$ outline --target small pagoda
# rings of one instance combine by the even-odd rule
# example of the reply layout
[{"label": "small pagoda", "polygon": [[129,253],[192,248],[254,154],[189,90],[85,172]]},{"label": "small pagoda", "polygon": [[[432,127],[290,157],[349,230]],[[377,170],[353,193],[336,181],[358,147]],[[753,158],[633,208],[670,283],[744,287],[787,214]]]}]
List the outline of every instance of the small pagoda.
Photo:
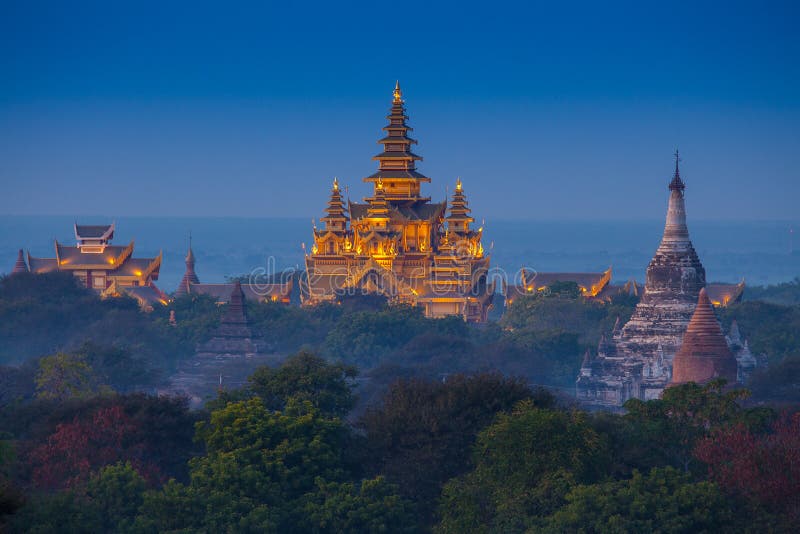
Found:
[{"label": "small pagoda", "polygon": [[384,295],[392,302],[422,306],[427,317],[460,316],[471,322],[485,322],[492,302],[493,288],[486,280],[490,262],[481,244],[482,228],[475,229],[462,182],[458,179],[448,212],[448,201],[434,202],[422,194],[422,184],[432,181],[417,170],[416,165],[422,158],[411,150],[418,142],[407,135],[412,129],[408,124],[401,89],[396,83],[384,137],[377,141],[384,149],[372,159],[378,160],[378,171],[362,180],[372,186],[372,194],[359,203],[344,200],[338,180],[334,179],[325,215],[321,220],[325,227],[313,229],[313,245],[306,255],[306,278],[301,289],[301,301],[306,305],[335,301],[341,296],[358,292]]},{"label": "small pagoda", "polygon": [[200,344],[197,348],[197,358],[214,358],[219,359],[241,357],[251,357],[266,351],[266,345],[260,337],[253,335],[247,316],[244,303],[245,299],[241,284],[238,280],[234,283],[227,306],[219,325],[208,342]]},{"label": "small pagoda", "polygon": [[671,385],[692,382],[702,384],[718,378],[724,379],[730,384],[736,384],[738,374],[737,361],[730,349],[728,342],[715,315],[705,289],[702,289],[699,294],[697,305],[685,332],[681,346],[674,359]]}]

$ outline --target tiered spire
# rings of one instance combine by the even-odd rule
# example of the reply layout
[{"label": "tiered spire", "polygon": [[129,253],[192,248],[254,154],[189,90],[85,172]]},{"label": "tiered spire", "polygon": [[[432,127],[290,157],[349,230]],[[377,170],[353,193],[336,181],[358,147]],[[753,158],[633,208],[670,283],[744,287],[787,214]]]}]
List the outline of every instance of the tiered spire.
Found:
[{"label": "tiered spire", "polygon": [[11,274],[16,274],[25,272],[29,272],[28,266],[25,261],[23,250],[19,248],[18,256]]},{"label": "tiered spire", "polygon": [[327,231],[341,232],[345,231],[346,224],[349,219],[346,213],[337,177],[334,179],[331,192],[331,196],[326,209],[326,216],[320,220],[325,223]]},{"label": "tiered spire", "polygon": [[367,213],[367,216],[371,218],[389,218],[389,213],[388,204],[386,200],[385,189],[383,182],[379,179],[376,183],[374,196],[369,201],[369,205]]},{"label": "tiered spire", "polygon": [[175,293],[176,296],[181,296],[190,292],[190,284],[199,284],[199,279],[195,271],[195,255],[194,257],[191,241],[191,235],[189,238],[189,245],[187,254],[185,258],[185,272],[181,281]]},{"label": "tiered spire", "polygon": [[675,155],[675,172],[672,180],[669,185],[670,195],[665,228],[662,243],[669,242],[689,242],[689,235],[686,223],[686,215],[684,199],[684,193],[685,185],[679,174],[679,163],[680,159],[677,149]]},{"label": "tiered spire", "polygon": [[372,182],[377,185],[378,180],[383,180],[385,197],[390,201],[407,200],[419,200],[421,182],[431,182],[427,177],[416,171],[416,162],[423,159],[411,151],[411,144],[417,144],[416,140],[408,137],[408,132],[413,129],[406,124],[408,117],[405,112],[401,89],[398,81],[393,92],[393,99],[391,108],[388,116],[389,124],[383,128],[387,135],[377,142],[383,145],[383,151],[372,159],[379,161],[379,168],[378,172],[364,179],[365,182]]},{"label": "tiered spire", "polygon": [[737,362],[730,350],[727,342],[706,293],[705,287],[700,292],[696,308],[687,328],[680,349],[674,358],[672,384],[689,382],[704,383],[716,378],[724,378],[731,384],[737,381]]},{"label": "tiered spire", "polygon": [[463,184],[458,177],[450,206],[450,213],[446,220],[448,224],[448,230],[452,232],[465,233],[469,232],[469,227],[470,223],[474,222],[474,218],[469,215],[471,211],[468,207],[468,203],[465,195],[463,191]]}]

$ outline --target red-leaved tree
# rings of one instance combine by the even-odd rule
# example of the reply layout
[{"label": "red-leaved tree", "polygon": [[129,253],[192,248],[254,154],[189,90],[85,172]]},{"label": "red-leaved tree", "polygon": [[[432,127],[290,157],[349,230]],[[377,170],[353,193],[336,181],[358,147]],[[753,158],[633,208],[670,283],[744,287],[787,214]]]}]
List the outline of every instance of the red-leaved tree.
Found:
[{"label": "red-leaved tree", "polygon": [[758,503],[768,509],[787,515],[793,519],[800,520],[800,427],[800,412],[792,415],[786,414],[776,421],[770,433],[758,435],[750,432],[742,424],[722,429],[700,441],[695,449],[695,456],[708,465],[710,478],[726,490]]},{"label": "red-leaved tree", "polygon": [[87,479],[91,472],[119,461],[129,461],[146,478],[154,482],[160,477],[156,467],[145,461],[144,454],[145,448],[140,438],[140,431],[121,406],[115,405],[96,410],[89,418],[81,419],[76,416],[72,422],[58,425],[54,433],[49,436],[45,442],[32,450],[28,456],[32,469],[32,481],[38,487],[44,489],[58,489],[72,486]]}]

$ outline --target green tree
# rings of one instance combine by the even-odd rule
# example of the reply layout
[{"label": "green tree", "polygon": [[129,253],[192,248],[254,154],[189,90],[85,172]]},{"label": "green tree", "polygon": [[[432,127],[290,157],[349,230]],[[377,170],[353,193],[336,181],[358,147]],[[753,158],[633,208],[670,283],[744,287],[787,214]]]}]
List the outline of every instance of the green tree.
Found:
[{"label": "green tree", "polygon": [[636,533],[673,533],[716,532],[741,527],[741,518],[737,518],[731,501],[712,482],[692,482],[690,476],[670,467],[651,470],[646,476],[634,471],[632,479],[576,486],[565,496],[567,504],[555,512],[539,525],[535,532]]},{"label": "green tree", "polygon": [[317,476],[329,481],[341,481],[346,477],[342,467],[346,429],[339,420],[326,418],[308,401],[301,402],[290,400],[283,412],[271,412],[258,398],[232,404],[212,413],[210,421],[198,423],[197,435],[206,445],[207,455],[191,460],[191,486],[214,504],[206,517],[206,527],[218,531],[230,524],[240,521],[276,525],[289,531],[292,525],[303,524],[302,501],[305,494],[314,491]]},{"label": "green tree", "polygon": [[88,397],[100,391],[110,391],[107,387],[101,385],[92,368],[82,355],[59,353],[51,356],[41,358],[39,362],[39,371],[36,377],[36,383],[37,397],[41,399],[64,400],[77,397]]},{"label": "green tree", "polygon": [[323,479],[317,479],[317,488],[304,508],[311,524],[311,531],[321,533],[397,533],[418,532],[412,505],[408,500],[398,495],[397,488],[389,483],[382,477],[368,480],[363,480],[359,483],[347,482],[343,483],[333,482],[326,483]]},{"label": "green tree", "polygon": [[249,377],[249,389],[263,400],[268,409],[283,410],[290,398],[301,401],[308,401],[326,415],[343,417],[350,411],[354,403],[352,391],[354,378],[358,372],[355,367],[339,363],[329,363],[324,359],[308,351],[301,351],[286,359],[279,368],[260,367]]},{"label": "green tree", "polygon": [[448,377],[444,383],[415,379],[399,381],[391,385],[380,406],[369,409],[360,419],[359,426],[365,431],[367,443],[366,463],[371,473],[385,475],[391,481],[399,485],[404,495],[415,500],[421,516],[427,519],[433,511],[443,483],[469,469],[471,450],[478,432],[490,423],[498,412],[509,410],[520,400],[534,398],[538,405],[551,406],[555,400],[544,391],[532,392],[523,380],[504,377],[493,372],[473,375],[455,375]]},{"label": "green tree", "polygon": [[105,467],[87,482],[84,495],[86,502],[82,508],[83,522],[86,529],[96,532],[121,532],[131,526],[143,501],[143,497],[146,487],[146,483],[142,476],[132,467],[130,463],[126,462]]},{"label": "green tree", "polygon": [[712,430],[738,422],[745,422],[749,425],[764,427],[774,418],[774,411],[767,409],[743,409],[739,402],[748,396],[747,390],[727,390],[723,379],[703,385],[690,383],[668,388],[663,393],[661,398],[648,401],[630,400],[625,405],[627,421],[631,423],[627,428],[630,433],[626,438],[641,447],[650,457],[645,461],[653,466],[672,466],[687,472],[696,464],[692,450],[699,439],[708,435]]},{"label": "green tree", "polygon": [[441,521],[435,530],[440,533],[473,532],[518,532],[535,525],[562,505],[566,494],[577,483],[593,482],[605,473],[608,461],[606,443],[588,424],[583,412],[564,412],[538,408],[530,401],[521,401],[511,414],[500,414],[494,423],[479,434],[474,451],[475,469],[468,474],[450,481],[445,485],[439,507]]}]

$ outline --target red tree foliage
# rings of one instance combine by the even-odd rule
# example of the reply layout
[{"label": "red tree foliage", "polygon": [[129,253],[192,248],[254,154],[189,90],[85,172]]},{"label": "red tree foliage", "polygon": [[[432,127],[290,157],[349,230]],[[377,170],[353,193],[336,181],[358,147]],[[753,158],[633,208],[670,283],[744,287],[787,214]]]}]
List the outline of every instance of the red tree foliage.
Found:
[{"label": "red tree foliage", "polygon": [[774,423],[772,433],[758,435],[749,431],[742,425],[722,429],[699,442],[695,450],[695,457],[708,464],[710,477],[722,487],[747,499],[754,500],[767,508],[784,513],[795,519],[800,519],[800,437],[800,412],[792,415],[786,414]]},{"label": "red tree foliage", "polygon": [[91,472],[119,461],[129,461],[147,479],[154,481],[160,478],[157,468],[144,460],[144,447],[137,426],[119,405],[97,409],[90,418],[81,420],[77,415],[72,422],[58,425],[54,433],[47,438],[46,442],[32,450],[29,456],[29,460],[32,467],[32,480],[37,487],[49,489],[58,489],[72,486],[87,479]]}]

